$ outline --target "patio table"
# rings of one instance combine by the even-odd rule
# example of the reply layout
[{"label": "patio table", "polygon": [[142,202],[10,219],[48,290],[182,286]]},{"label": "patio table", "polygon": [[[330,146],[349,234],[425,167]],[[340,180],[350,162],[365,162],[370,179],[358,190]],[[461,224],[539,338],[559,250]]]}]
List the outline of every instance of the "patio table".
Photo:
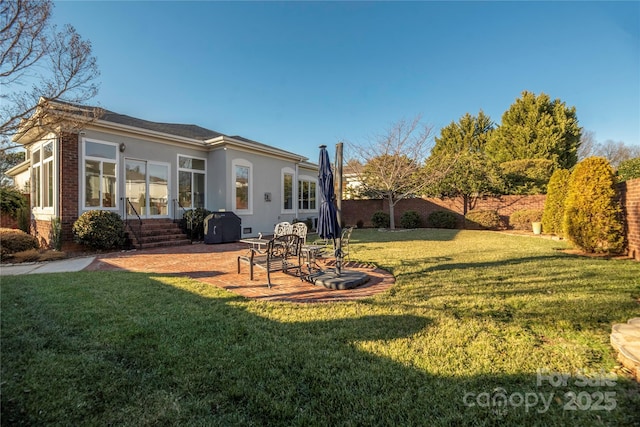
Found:
[{"label": "patio table", "polygon": [[269,241],[268,239],[256,238],[247,238],[245,239],[241,239],[240,242],[243,243],[248,244],[250,249],[258,250],[259,251],[266,247],[267,246]]},{"label": "patio table", "polygon": [[302,245],[301,249],[304,256],[309,276],[311,276],[314,272],[314,268],[318,272],[322,271],[320,267],[317,263],[317,258],[320,253],[326,248],[322,245],[306,244],[307,245]]}]

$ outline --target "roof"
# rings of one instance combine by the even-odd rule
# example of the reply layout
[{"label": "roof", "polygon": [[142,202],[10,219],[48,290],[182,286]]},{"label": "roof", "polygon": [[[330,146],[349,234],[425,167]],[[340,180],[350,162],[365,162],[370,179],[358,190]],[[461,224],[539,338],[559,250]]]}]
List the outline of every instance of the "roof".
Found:
[{"label": "roof", "polygon": [[[70,118],[78,117],[78,127],[91,123],[101,124],[108,127],[123,128],[134,131],[146,132],[167,137],[183,138],[185,142],[198,143],[212,147],[230,145],[252,149],[262,152],[295,160],[299,162],[308,161],[306,157],[246,138],[238,135],[229,136],[216,131],[192,124],[168,123],[150,121],[118,113],[98,107],[74,104],[58,100],[49,102],[41,98],[41,111],[50,111],[59,116]],[[24,133],[14,136],[14,141],[17,141],[30,132],[28,128]],[[35,116],[26,122],[34,123],[40,123]],[[39,124],[31,127],[31,129],[40,127]],[[33,134],[29,138],[34,138]]]},{"label": "roof", "polygon": [[187,138],[202,140],[206,140],[222,136],[224,136],[224,134],[195,125],[191,124],[165,123],[149,121],[113,112],[105,109],[103,114],[100,118],[100,120],[154,131]]}]

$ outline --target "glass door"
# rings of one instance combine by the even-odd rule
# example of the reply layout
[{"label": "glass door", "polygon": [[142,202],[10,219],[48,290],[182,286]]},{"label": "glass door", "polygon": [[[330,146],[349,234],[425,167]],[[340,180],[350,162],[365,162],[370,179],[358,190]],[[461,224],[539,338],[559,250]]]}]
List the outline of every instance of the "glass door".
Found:
[{"label": "glass door", "polygon": [[126,192],[125,192],[128,203],[126,203],[127,215],[132,216],[138,215],[142,217],[146,215],[147,198],[146,183],[146,162],[129,159],[125,159],[125,178]]},{"label": "glass door", "polygon": [[165,217],[169,215],[168,208],[168,191],[169,166],[166,164],[155,163],[141,160],[125,159],[125,166],[126,196],[130,202],[126,205],[127,215],[135,215],[136,213],[141,217],[147,218],[154,217]]},{"label": "glass door", "polygon": [[150,216],[168,216],[168,201],[169,193],[168,189],[169,169],[168,165],[161,164],[149,163],[148,166],[148,189],[149,199],[148,203],[149,213]]}]

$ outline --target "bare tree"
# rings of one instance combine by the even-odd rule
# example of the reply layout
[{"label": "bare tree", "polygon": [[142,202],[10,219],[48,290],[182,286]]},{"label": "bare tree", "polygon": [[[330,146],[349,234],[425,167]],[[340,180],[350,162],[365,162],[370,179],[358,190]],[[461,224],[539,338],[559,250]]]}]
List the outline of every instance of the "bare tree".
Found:
[{"label": "bare tree", "polygon": [[596,141],[595,134],[591,131],[583,131],[578,152],[579,160],[581,161],[588,157],[597,156],[606,158],[615,169],[623,161],[635,158],[640,156],[640,146],[628,145],[621,141],[606,140],[602,143]]},{"label": "bare tree", "polygon": [[578,160],[581,161],[585,159],[594,155],[597,149],[598,144],[595,138],[595,132],[587,130],[583,130],[581,135],[580,142],[578,149]]},{"label": "bare tree", "polygon": [[[63,101],[63,104],[57,103],[55,108],[58,113],[65,109],[66,104],[77,121],[81,116],[90,119],[96,117],[96,110],[87,113],[87,109],[82,109],[83,115],[76,114],[79,110],[72,104],[80,104],[97,95],[98,87],[94,81],[99,75],[96,59],[92,55],[91,44],[80,37],[72,26],[68,25],[60,31],[50,23],[52,4],[50,0],[2,0],[0,7],[0,96],[2,102],[0,106],[0,143],[7,144],[11,136],[19,131],[24,132],[41,125],[45,116],[49,126],[55,127],[49,103],[53,101]],[[57,114],[57,120],[66,120],[66,114]]]},{"label": "bare tree", "polygon": [[351,156],[349,163],[360,184],[360,191],[373,198],[382,198],[388,201],[391,228],[395,229],[394,207],[402,199],[423,195],[426,188],[443,175],[445,171],[428,176],[423,173],[425,160],[431,148],[432,141],[432,127],[421,123],[421,117],[418,116],[409,121],[401,120],[392,125],[385,133],[371,139],[368,144],[360,145],[349,144],[349,149]]},{"label": "bare tree", "polygon": [[606,158],[614,168],[617,168],[623,161],[640,156],[640,147],[634,146],[629,146],[620,141],[606,140],[605,142],[599,145],[595,154]]}]

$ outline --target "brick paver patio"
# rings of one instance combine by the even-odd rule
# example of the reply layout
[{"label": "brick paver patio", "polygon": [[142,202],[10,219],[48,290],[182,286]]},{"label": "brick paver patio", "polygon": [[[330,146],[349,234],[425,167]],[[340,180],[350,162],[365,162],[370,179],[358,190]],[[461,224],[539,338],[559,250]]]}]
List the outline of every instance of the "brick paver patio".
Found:
[{"label": "brick paver patio", "polygon": [[354,289],[346,290],[332,290],[303,281],[296,277],[283,273],[272,273],[272,288],[268,289],[266,274],[262,269],[256,269],[254,280],[250,280],[247,264],[242,264],[240,274],[237,273],[237,256],[246,252],[246,245],[241,243],[227,243],[216,245],[197,244],[99,255],[85,270],[95,271],[116,270],[126,270],[138,272],[183,275],[230,291],[249,298],[272,301],[309,302],[326,302],[352,300],[369,297],[389,289],[396,282],[391,274],[375,267],[348,262],[343,265],[345,269],[365,272],[370,278],[368,282]]}]

